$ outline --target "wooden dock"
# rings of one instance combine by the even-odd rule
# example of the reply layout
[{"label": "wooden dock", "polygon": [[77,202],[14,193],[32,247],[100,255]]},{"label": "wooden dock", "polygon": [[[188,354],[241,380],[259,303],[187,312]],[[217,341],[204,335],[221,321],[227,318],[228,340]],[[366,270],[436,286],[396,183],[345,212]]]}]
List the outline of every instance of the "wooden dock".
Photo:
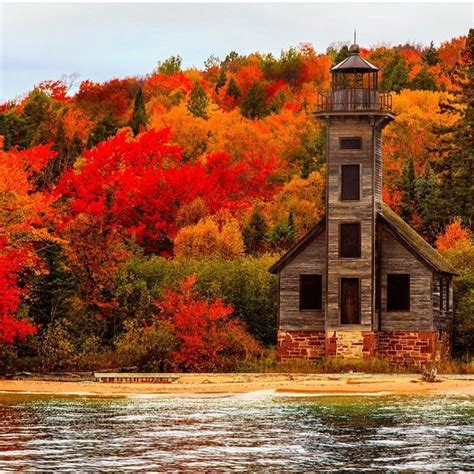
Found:
[{"label": "wooden dock", "polygon": [[94,379],[99,382],[104,383],[161,383],[163,384],[176,382],[180,377],[176,375],[153,373],[94,373]]}]

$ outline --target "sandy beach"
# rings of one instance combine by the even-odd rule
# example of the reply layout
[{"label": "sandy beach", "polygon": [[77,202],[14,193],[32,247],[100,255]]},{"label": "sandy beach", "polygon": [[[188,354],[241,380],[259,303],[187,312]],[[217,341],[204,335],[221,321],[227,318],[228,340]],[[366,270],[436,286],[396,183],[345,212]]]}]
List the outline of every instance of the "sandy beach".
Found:
[{"label": "sandy beach", "polygon": [[65,382],[37,380],[0,380],[0,393],[25,393],[71,395],[120,396],[142,394],[155,394],[185,396],[196,394],[222,394],[247,393],[265,390],[281,394],[321,395],[392,394],[455,394],[474,395],[474,376],[439,376],[440,381],[433,383],[423,382],[419,374],[388,375],[348,374],[198,374],[180,374],[175,382],[169,383],[103,383],[92,381]]}]

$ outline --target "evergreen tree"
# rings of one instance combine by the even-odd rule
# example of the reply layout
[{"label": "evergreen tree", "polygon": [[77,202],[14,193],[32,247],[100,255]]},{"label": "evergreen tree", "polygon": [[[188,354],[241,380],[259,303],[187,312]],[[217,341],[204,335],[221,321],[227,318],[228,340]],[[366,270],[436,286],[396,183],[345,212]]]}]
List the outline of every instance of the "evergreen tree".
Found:
[{"label": "evergreen tree", "polygon": [[401,193],[400,215],[406,222],[410,223],[416,210],[417,194],[417,182],[415,173],[413,157],[410,157],[403,168],[401,177],[399,182],[399,186]]},{"label": "evergreen tree", "polygon": [[221,67],[220,73],[216,82],[215,91],[217,93],[218,93],[220,89],[224,86],[227,80],[227,76],[225,70],[222,68]]},{"label": "evergreen tree", "polygon": [[158,63],[158,72],[171,75],[177,73],[181,73],[182,58],[178,55],[172,56],[164,61]]},{"label": "evergreen tree", "polygon": [[454,102],[443,105],[443,112],[449,114],[453,109],[461,113],[461,119],[453,127],[442,127],[436,131],[444,143],[444,147],[441,151],[444,155],[437,166],[437,170],[441,180],[439,193],[443,198],[443,225],[447,224],[453,216],[459,216],[466,226],[472,227],[474,211],[474,83],[472,71],[474,71],[474,29],[471,29],[467,39],[464,55],[465,59],[464,64],[458,64],[453,75],[455,82],[459,87],[459,91],[455,96]]},{"label": "evergreen tree", "polygon": [[348,45],[343,45],[336,54],[334,58],[334,65],[338,64],[351,55]]},{"label": "evergreen tree", "polygon": [[137,91],[134,102],[134,108],[131,120],[130,120],[129,124],[133,131],[136,136],[139,133],[141,129],[146,129],[147,123],[147,118],[142,88],[140,87]]},{"label": "evergreen tree", "polygon": [[231,77],[226,92],[226,94],[234,99],[234,103],[240,98],[241,94],[241,92],[236,82],[233,77]]},{"label": "evergreen tree", "polygon": [[424,65],[421,69],[415,76],[412,80],[410,86],[411,89],[420,90],[428,90],[435,91],[438,89],[436,81],[434,74],[429,71],[428,66]]},{"label": "evergreen tree", "polygon": [[106,140],[110,137],[115,135],[120,125],[110,111],[103,118],[98,121],[96,125],[92,130],[89,135],[87,143],[87,148],[91,148],[95,146],[102,141]]},{"label": "evergreen tree", "polygon": [[436,237],[442,229],[442,225],[440,225],[439,214],[442,209],[442,205],[438,191],[438,185],[435,174],[429,165],[427,165],[423,174],[416,180],[417,209],[421,220],[424,238],[432,244],[435,242]]},{"label": "evergreen tree", "polygon": [[253,211],[250,220],[244,229],[242,234],[244,241],[246,252],[250,254],[257,254],[263,251],[265,246],[268,227],[261,210],[260,207],[256,206]]},{"label": "evergreen tree", "polygon": [[200,83],[196,82],[190,94],[190,97],[187,103],[187,108],[193,116],[203,118],[207,118],[207,108],[209,103],[209,99],[204,89]]},{"label": "evergreen tree", "polygon": [[280,222],[276,225],[272,231],[271,236],[271,240],[276,251],[281,250],[286,250],[294,244],[296,236],[296,232],[294,220],[294,215],[292,209],[289,213],[288,220],[285,222]]},{"label": "evergreen tree", "polygon": [[423,61],[429,66],[433,66],[439,63],[439,55],[435,47],[434,48],[434,43],[435,42],[431,41],[430,45],[426,50],[422,56]]},{"label": "evergreen tree", "polygon": [[266,102],[266,95],[264,87],[261,83],[255,81],[249,91],[246,98],[244,100],[241,105],[241,112],[244,117],[251,119],[258,119],[266,116],[269,112]]},{"label": "evergreen tree", "polygon": [[381,87],[384,92],[391,92],[389,91],[399,92],[408,86],[409,82],[408,76],[409,68],[406,59],[397,52],[384,68]]}]

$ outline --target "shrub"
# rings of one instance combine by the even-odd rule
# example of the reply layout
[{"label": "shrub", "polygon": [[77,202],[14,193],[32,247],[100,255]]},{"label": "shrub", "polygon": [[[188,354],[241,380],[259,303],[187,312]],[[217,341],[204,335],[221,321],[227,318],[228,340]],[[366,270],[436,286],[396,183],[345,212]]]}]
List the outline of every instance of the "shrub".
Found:
[{"label": "shrub", "polygon": [[169,328],[175,336],[177,341],[176,349],[170,353],[171,360],[176,369],[187,371],[227,371],[234,370],[241,361],[257,354],[260,350],[259,345],[254,338],[247,333],[238,321],[231,319],[233,308],[219,299],[208,301],[200,297],[195,288],[196,276],[192,275],[184,279],[179,290],[166,289],[162,299],[157,303],[161,311],[158,319]]},{"label": "shrub", "polygon": [[125,322],[125,332],[118,337],[115,344],[119,363],[126,366],[137,366],[140,370],[157,371],[162,371],[166,370],[170,367],[169,360],[169,353],[176,348],[176,338],[172,330],[160,321],[155,321],[149,325],[141,324],[137,320]]},{"label": "shrub", "polygon": [[41,335],[38,344],[38,354],[42,371],[57,371],[66,370],[76,366],[77,362],[77,351],[72,340],[66,323],[62,319],[50,325]]},{"label": "shrub", "polygon": [[277,306],[277,290],[276,277],[268,272],[268,269],[275,260],[275,256],[265,255],[261,257],[241,257],[228,261],[217,258],[202,260],[167,259],[159,257],[136,257],[129,260],[123,267],[118,285],[118,318],[131,319],[148,317],[156,312],[154,301],[161,297],[164,288],[178,289],[183,278],[193,274],[197,275],[196,290],[201,296],[209,300],[221,298],[224,303],[233,307],[234,317],[242,322],[249,333],[266,345],[274,344],[276,340]]}]

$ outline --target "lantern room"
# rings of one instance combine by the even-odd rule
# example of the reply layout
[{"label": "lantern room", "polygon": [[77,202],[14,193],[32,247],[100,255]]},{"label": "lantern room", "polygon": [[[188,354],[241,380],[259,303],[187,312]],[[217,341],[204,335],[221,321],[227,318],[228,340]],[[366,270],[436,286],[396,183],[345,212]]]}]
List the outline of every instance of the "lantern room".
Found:
[{"label": "lantern room", "polygon": [[391,98],[390,94],[379,93],[378,84],[378,68],[365,59],[360,56],[360,50],[358,44],[353,44],[350,48],[350,56],[345,59],[331,69],[332,79],[332,89],[328,91],[324,91],[319,94],[317,109],[318,112],[332,111],[338,112],[353,111],[379,111],[383,110],[387,111],[391,111]]}]

